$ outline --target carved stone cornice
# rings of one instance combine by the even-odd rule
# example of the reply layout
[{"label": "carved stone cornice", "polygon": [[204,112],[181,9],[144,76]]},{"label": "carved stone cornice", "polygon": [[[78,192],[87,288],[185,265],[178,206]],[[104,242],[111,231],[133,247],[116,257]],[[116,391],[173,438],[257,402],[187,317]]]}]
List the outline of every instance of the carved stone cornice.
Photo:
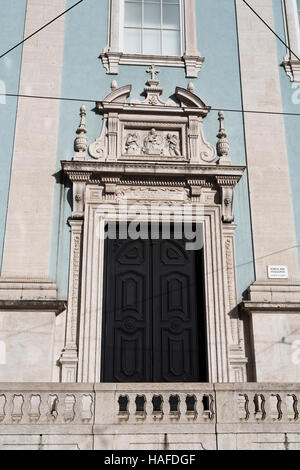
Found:
[{"label": "carved stone cornice", "polygon": [[222,220],[226,225],[235,221],[232,213],[234,188],[242,177],[245,167],[239,166],[210,165],[176,164],[152,163],[118,163],[83,161],[61,161],[62,167],[64,172],[73,183],[73,217],[84,217],[84,209],[85,188],[86,184],[102,187],[105,195],[114,198],[120,188],[125,186],[138,187],[155,187],[184,188],[188,190],[189,196],[192,200],[200,200],[203,190],[219,193],[218,199],[220,200],[222,208]]},{"label": "carved stone cornice", "polygon": [[184,181],[187,185],[198,186],[211,186],[212,182],[220,187],[234,188],[241,178],[245,170],[245,166],[220,166],[185,164],[143,163],[143,164],[135,162],[127,163],[117,163],[84,161],[61,161],[63,171],[67,175],[71,182],[80,182],[92,184],[110,183],[119,184],[150,184],[160,185],[180,185]]},{"label": "carved stone cornice", "polygon": [[229,187],[235,187],[238,182],[240,178],[233,175],[228,174],[226,175],[217,175],[216,178],[217,182],[220,186]]},{"label": "carved stone cornice", "polygon": [[91,172],[81,171],[76,171],[75,168],[73,172],[72,170],[67,172],[66,173],[69,179],[72,183],[77,182],[86,182],[84,183],[90,182],[90,179],[92,174]]}]

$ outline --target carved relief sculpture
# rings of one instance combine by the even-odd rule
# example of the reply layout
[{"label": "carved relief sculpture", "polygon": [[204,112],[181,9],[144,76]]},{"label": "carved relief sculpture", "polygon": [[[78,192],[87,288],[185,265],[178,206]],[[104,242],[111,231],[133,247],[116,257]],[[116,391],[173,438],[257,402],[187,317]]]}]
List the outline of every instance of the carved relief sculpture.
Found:
[{"label": "carved relief sculpture", "polygon": [[136,133],[131,133],[127,135],[127,138],[125,144],[125,148],[126,154],[138,154],[140,148],[138,142],[138,137]]},{"label": "carved relief sculpture", "polygon": [[169,152],[171,156],[180,156],[180,152],[178,148],[178,139],[176,135],[174,133],[173,135],[169,133],[167,135],[167,140],[169,147]]},{"label": "carved relief sculpture", "polygon": [[[194,92],[194,87],[190,83],[187,90],[177,86],[175,91],[176,103],[172,98],[164,102],[160,97],[163,91],[157,78],[158,71],[154,64],[146,71],[151,77],[144,88],[145,100],[133,99],[128,104],[126,100],[131,94],[131,84],[118,88],[116,81],[112,83],[110,94],[105,97],[103,101],[95,103],[99,113],[103,115],[103,125],[100,137],[90,144],[89,149],[90,156],[100,161],[126,161],[126,156],[130,157],[135,156],[149,160],[151,156],[163,162],[163,156],[167,162],[171,158],[189,162],[193,164],[213,165],[216,157],[216,148],[205,139],[203,128],[203,120],[211,110]],[[223,154],[218,163],[229,163],[228,156],[224,154],[226,142],[220,141],[218,145],[218,152]],[[223,135],[225,131],[222,126],[223,116],[220,116],[220,125]]]},{"label": "carved relief sculpture", "polygon": [[147,155],[163,155],[163,143],[164,145],[163,139],[153,127],[144,140],[144,146],[142,150],[143,153]]}]

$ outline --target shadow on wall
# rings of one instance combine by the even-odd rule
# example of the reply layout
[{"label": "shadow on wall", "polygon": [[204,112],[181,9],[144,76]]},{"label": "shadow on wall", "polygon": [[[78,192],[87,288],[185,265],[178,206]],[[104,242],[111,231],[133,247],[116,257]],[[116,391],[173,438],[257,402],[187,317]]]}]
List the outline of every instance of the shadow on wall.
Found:
[{"label": "shadow on wall", "polygon": [[69,206],[72,212],[73,208],[72,187],[72,186],[70,181],[66,177],[63,172],[61,169],[52,175],[55,179],[56,184],[60,185],[61,189],[61,191],[66,192],[66,197],[65,199],[69,205]]}]

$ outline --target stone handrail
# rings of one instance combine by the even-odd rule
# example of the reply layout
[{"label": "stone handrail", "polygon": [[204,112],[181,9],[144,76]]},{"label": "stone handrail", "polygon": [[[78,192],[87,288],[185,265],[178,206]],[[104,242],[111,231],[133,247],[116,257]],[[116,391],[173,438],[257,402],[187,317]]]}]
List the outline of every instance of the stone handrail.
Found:
[{"label": "stone handrail", "polygon": [[230,384],[199,384],[195,383],[183,384],[105,384],[9,383],[0,384],[0,434],[8,426],[28,425],[33,426],[82,426],[93,425],[106,427],[138,425],[151,426],[161,426],[163,431],[164,425],[202,425],[202,433],[209,429],[209,425],[218,426],[225,432],[228,427],[235,425],[246,430],[251,428],[282,426],[287,429],[300,429],[299,410],[300,384],[266,384],[262,383]]}]

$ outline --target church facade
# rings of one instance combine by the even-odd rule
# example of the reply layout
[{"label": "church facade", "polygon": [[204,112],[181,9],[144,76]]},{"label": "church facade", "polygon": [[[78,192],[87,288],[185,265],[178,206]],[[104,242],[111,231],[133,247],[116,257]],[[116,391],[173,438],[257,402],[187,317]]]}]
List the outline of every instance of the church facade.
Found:
[{"label": "church facade", "polygon": [[[300,235],[298,133],[300,126],[300,33],[298,0],[250,0],[98,0],[80,1],[4,0],[6,13],[0,20],[0,117],[2,131],[0,221],[0,449],[153,449],[157,450],[246,449],[300,449],[299,401],[300,395]],[[23,44],[3,54],[25,38]]]}]

